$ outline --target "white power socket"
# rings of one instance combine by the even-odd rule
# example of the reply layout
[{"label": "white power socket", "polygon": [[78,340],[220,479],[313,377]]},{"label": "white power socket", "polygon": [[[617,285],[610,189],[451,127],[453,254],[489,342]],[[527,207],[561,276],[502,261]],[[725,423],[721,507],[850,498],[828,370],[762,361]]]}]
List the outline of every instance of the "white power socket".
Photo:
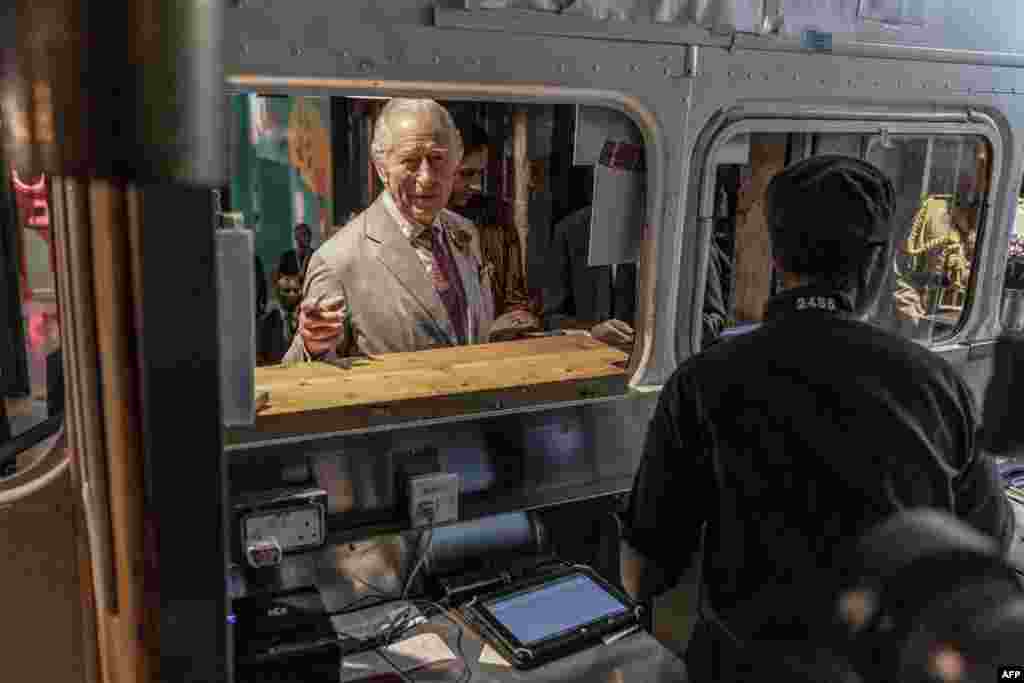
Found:
[{"label": "white power socket", "polygon": [[244,549],[257,541],[275,539],[285,553],[323,545],[325,539],[324,510],[320,504],[316,503],[284,508],[252,512],[242,519],[242,543]]},{"label": "white power socket", "polygon": [[433,473],[410,478],[408,483],[409,517],[414,528],[436,524],[453,522],[459,520],[459,490],[460,484],[459,475],[455,473]]}]

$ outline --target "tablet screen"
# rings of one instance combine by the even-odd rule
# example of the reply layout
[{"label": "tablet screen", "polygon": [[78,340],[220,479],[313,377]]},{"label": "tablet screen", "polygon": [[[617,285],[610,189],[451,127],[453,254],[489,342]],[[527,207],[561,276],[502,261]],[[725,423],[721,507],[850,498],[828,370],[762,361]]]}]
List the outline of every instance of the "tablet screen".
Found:
[{"label": "tablet screen", "polygon": [[575,573],[543,585],[485,602],[482,606],[523,645],[528,645],[574,629],[601,619],[625,613],[630,609],[586,575]]}]

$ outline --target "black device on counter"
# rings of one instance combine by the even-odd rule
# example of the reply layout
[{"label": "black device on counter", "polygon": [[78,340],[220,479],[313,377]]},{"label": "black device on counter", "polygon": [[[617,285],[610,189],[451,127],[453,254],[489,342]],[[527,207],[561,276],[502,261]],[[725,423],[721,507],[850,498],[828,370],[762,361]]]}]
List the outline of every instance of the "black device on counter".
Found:
[{"label": "black device on counter", "polygon": [[642,609],[625,594],[588,567],[568,563],[550,552],[546,530],[539,517],[532,512],[514,512],[435,529],[429,539],[421,540],[427,591],[456,610],[516,668],[527,670],[605,641],[609,643],[639,628]]},{"label": "black device on counter", "polygon": [[589,568],[577,565],[562,565],[556,568],[548,565],[544,570],[499,589],[493,589],[476,596],[462,607],[463,614],[500,653],[517,669],[530,669],[601,643],[609,643],[640,629],[641,608],[624,593],[603,579]]},{"label": "black device on counter", "polygon": [[334,629],[319,591],[315,586],[281,593],[251,596],[234,600],[232,604],[236,650],[236,680],[240,683],[281,683],[295,681],[307,681],[311,683],[332,683],[339,680],[341,659],[346,645]]}]

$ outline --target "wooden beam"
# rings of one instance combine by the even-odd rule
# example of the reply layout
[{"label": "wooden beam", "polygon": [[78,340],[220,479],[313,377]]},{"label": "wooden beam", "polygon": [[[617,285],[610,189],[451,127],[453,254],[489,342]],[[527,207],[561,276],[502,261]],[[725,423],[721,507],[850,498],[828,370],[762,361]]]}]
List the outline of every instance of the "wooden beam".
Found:
[{"label": "wooden beam", "polygon": [[764,213],[764,193],[772,177],[784,168],[786,156],[786,134],[753,134],[751,141],[751,171],[749,179],[741,184],[738,198],[735,249],[735,317],[738,324],[762,321],[764,306],[770,294],[772,270],[772,260],[769,236]]},{"label": "wooden beam", "polygon": [[521,253],[521,263],[525,264],[527,260],[527,247],[529,227],[529,196],[530,168],[528,154],[528,128],[529,124],[528,113],[525,107],[516,107],[513,111],[512,119],[513,127],[513,172],[514,194],[514,225],[519,235]]},{"label": "wooden beam", "polygon": [[567,335],[470,346],[450,347],[414,352],[382,354],[371,359],[357,359],[348,370],[317,362],[256,368],[256,390],[269,392],[269,402],[259,411],[254,428],[232,428],[225,433],[229,442],[237,443],[369,427],[384,423],[455,416],[494,409],[495,404],[507,408],[619,394],[626,390],[626,354],[584,335]]},{"label": "wooden beam", "polygon": [[116,615],[108,614],[118,683],[159,680],[156,675],[158,643],[152,630],[152,615],[147,615],[144,550],[144,482],[134,316],[134,298],[137,294],[131,287],[132,266],[130,262],[128,194],[126,188],[108,181],[92,180],[89,186],[89,206],[91,211],[93,268],[97,341],[101,360],[100,367],[103,424],[110,493],[109,501],[113,535],[113,550],[118,607]]}]

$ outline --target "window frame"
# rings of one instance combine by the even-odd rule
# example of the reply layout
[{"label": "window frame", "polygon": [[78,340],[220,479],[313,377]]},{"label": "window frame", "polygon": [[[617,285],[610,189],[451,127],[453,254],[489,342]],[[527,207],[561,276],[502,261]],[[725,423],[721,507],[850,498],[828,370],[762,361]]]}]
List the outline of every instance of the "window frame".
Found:
[{"label": "window frame", "polygon": [[[386,100],[395,97],[425,97],[442,101],[497,103],[509,105],[571,105],[604,108],[622,113],[630,119],[642,135],[646,161],[645,186],[645,215],[649,216],[647,231],[641,237],[641,253],[656,254],[662,242],[670,242],[673,237],[663,225],[666,206],[673,200],[668,197],[668,150],[671,146],[648,103],[635,95],[618,89],[601,89],[554,85],[521,85],[432,81],[355,80],[343,78],[268,76],[246,74],[226,77],[224,93],[228,96],[255,94],[269,96],[343,97]],[[637,399],[650,392],[660,390],[662,383],[652,384],[651,377],[668,376],[677,365],[673,361],[674,339],[666,332],[674,327],[661,320],[665,303],[655,300],[647,316],[640,318],[646,291],[653,288],[652,281],[679,276],[679,271],[660,274],[656,257],[645,263],[642,255],[637,264],[637,320],[635,340],[626,366],[627,390],[622,394],[490,409],[438,418],[417,418],[409,421],[397,420],[361,428],[319,432],[224,443],[225,452],[258,450],[270,446],[316,442],[323,439],[487,419],[493,417]],[[229,105],[225,104],[225,116],[234,117]],[[675,319],[675,312],[667,318]]]},{"label": "window frame", "polygon": [[[940,352],[968,344],[982,328],[986,311],[974,304],[979,288],[987,273],[987,250],[994,248],[989,237],[996,212],[992,211],[1000,186],[1004,150],[1003,139],[994,121],[987,115],[972,111],[938,112],[930,115],[917,112],[879,114],[877,110],[860,114],[855,110],[845,110],[842,116],[835,116],[836,112],[822,113],[813,112],[810,116],[753,114],[728,119],[712,133],[695,170],[699,173],[695,235],[698,252],[696,281],[692,291],[691,311],[693,320],[689,342],[693,354],[700,350],[702,330],[700,322],[713,229],[716,171],[713,161],[724,146],[738,134],[848,134],[870,136],[882,135],[916,137],[941,136],[977,137],[987,142],[991,151],[989,192],[980,204],[978,235],[968,291],[965,298],[964,311],[952,333],[933,342],[918,341],[934,351]],[[679,358],[688,357],[684,336],[677,337]]]}]

